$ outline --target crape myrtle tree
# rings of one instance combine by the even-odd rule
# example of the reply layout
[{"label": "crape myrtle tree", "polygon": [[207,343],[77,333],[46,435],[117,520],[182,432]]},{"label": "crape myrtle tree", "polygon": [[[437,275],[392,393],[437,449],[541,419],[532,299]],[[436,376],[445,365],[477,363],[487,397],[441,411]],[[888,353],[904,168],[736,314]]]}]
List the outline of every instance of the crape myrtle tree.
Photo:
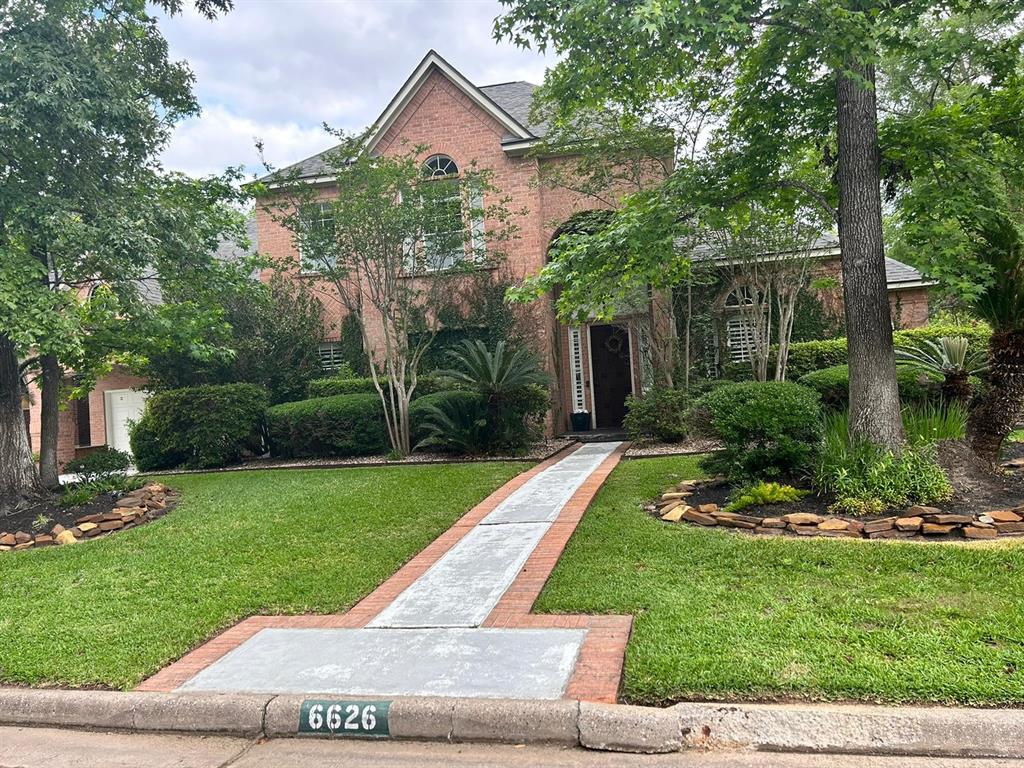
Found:
[{"label": "crape myrtle tree", "polygon": [[[192,199],[189,185],[162,178],[156,159],[174,122],[199,110],[191,91],[192,75],[183,64],[168,61],[166,43],[142,0],[9,0],[0,7],[0,183],[0,300],[0,506],[6,506],[39,489],[41,484],[31,457],[22,416],[23,362],[30,359],[37,369],[42,389],[43,425],[42,468],[46,485],[56,484],[56,430],[63,361],[82,361],[87,325],[100,323],[97,306],[85,310],[79,294],[88,281],[121,284],[117,294],[127,296],[127,281],[138,280],[154,267],[155,254],[164,252],[161,231],[151,225],[162,219],[180,232],[178,213],[165,219],[163,213]],[[231,7],[230,0],[200,0],[198,10],[209,17]],[[171,14],[182,10],[179,0],[160,0],[155,4]],[[212,194],[216,198],[224,188],[218,181]],[[144,210],[147,198],[157,210]],[[100,302],[115,312],[112,302]]]},{"label": "crape myrtle tree", "polygon": [[[661,103],[706,105],[691,112],[709,117],[701,128],[705,149],[680,163],[664,184],[621,210],[642,227],[678,227],[693,220],[692,209],[704,202],[711,206],[754,194],[797,194],[814,201],[836,219],[840,238],[850,369],[850,429],[853,436],[898,450],[903,440],[885,273],[880,184],[876,70],[890,53],[909,58],[925,56],[919,33],[923,20],[968,8],[996,9],[1005,14],[1022,6],[1021,0],[686,0],[669,4],[654,0],[502,0],[507,10],[496,22],[495,34],[524,46],[554,49],[562,58],[549,72],[542,97],[555,111],[554,121],[569,122],[579,113],[607,108],[635,120],[638,115],[656,119]],[[665,238],[649,236],[657,247],[631,250],[618,281],[652,282],[679,269]],[[612,227],[625,245],[638,235],[625,221]]]},{"label": "crape myrtle tree", "polygon": [[427,146],[403,146],[397,153],[376,155],[366,151],[365,136],[333,132],[341,143],[323,157],[333,181],[326,191],[286,172],[273,173],[268,181],[252,186],[267,211],[292,233],[305,272],[314,273],[327,300],[339,301],[360,329],[370,375],[383,405],[389,439],[395,454],[406,455],[412,450],[408,408],[417,386],[421,361],[444,323],[439,310],[447,305],[463,276],[475,269],[499,265],[505,257],[500,247],[518,231],[506,197],[493,185],[491,171],[470,166],[455,170],[446,158],[430,165]]},{"label": "crape myrtle tree", "polygon": [[930,20],[921,26],[920,45],[932,54],[910,62],[894,61],[884,88],[893,107],[882,122],[881,132],[886,150],[884,172],[893,203],[893,226],[900,255],[939,281],[940,286],[993,328],[989,349],[988,388],[969,416],[968,437],[975,452],[989,463],[997,462],[1003,441],[1024,415],[1024,64],[1021,25],[1008,6],[996,9],[985,8]]}]

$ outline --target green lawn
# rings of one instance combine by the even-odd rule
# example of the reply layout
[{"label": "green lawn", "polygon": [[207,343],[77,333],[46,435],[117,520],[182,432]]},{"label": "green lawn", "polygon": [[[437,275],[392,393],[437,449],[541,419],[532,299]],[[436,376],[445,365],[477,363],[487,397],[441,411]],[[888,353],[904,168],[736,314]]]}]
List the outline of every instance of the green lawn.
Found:
[{"label": "green lawn", "polygon": [[218,631],[247,616],[262,613],[340,612],[348,609],[493,490],[530,465],[521,463],[479,463],[454,465],[248,472],[179,476],[165,480],[184,492],[179,509],[156,522],[103,539],[67,547],[0,555],[0,682],[129,688]]},{"label": "green lawn", "polygon": [[581,523],[536,607],[543,612],[622,613],[636,616],[626,661],[625,694],[633,702],[658,703],[688,698],[750,698],[783,697],[1004,704],[1024,704],[1024,541],[978,546],[768,538],[662,523],[648,516],[640,506],[675,481],[700,476],[693,458],[661,458],[624,461],[614,472]]}]

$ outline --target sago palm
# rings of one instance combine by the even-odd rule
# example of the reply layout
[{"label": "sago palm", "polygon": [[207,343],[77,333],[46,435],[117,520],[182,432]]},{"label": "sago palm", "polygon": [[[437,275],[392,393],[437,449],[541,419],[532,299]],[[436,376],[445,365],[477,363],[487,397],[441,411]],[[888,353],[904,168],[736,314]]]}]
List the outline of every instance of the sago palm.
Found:
[{"label": "sago palm", "polygon": [[969,377],[986,369],[984,353],[970,350],[968,338],[962,337],[941,337],[937,343],[928,339],[922,340],[921,346],[897,346],[896,351],[897,364],[908,365],[943,377],[942,392],[945,403],[958,403],[965,406],[969,403],[971,396]]},{"label": "sago palm", "polygon": [[547,375],[541,370],[535,357],[523,347],[510,352],[503,341],[499,341],[492,352],[482,341],[465,340],[447,352],[455,367],[436,372],[441,376],[464,388],[479,392],[490,401],[499,400],[518,392],[530,385],[547,383]]},{"label": "sago palm", "polygon": [[1003,442],[1019,421],[1024,410],[1024,239],[1013,221],[1004,219],[1000,225],[986,230],[983,242],[978,247],[978,255],[992,266],[995,277],[975,301],[973,307],[977,315],[988,322],[994,330],[989,343],[988,379],[991,386],[979,406],[969,415],[968,436],[974,452],[991,463],[996,463]]}]

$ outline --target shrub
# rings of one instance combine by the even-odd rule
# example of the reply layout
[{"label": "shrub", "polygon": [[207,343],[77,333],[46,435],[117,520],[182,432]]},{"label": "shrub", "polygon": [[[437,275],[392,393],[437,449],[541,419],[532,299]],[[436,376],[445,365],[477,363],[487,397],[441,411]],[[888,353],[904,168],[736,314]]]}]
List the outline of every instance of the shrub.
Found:
[{"label": "shrub", "polygon": [[789,485],[762,481],[737,491],[730,499],[729,503],[724,510],[728,512],[735,512],[749,507],[783,503],[789,503],[798,501],[810,493],[806,490],[801,490]]},{"label": "shrub", "polygon": [[[787,378],[795,380],[812,371],[847,363],[847,342],[845,338],[794,343],[790,347],[787,371]],[[943,337],[960,336],[968,338],[970,354],[986,353],[991,330],[983,324],[965,326],[942,323],[937,323],[917,328],[896,331],[893,335],[894,343],[899,346],[920,348],[924,340],[938,341]]]},{"label": "shrub", "polygon": [[632,440],[651,438],[666,442],[679,442],[687,437],[688,427],[686,416],[688,396],[685,391],[659,387],[651,390],[641,396],[628,396],[626,402],[628,412],[622,424]]},{"label": "shrub", "polygon": [[265,418],[268,402],[267,390],[252,384],[226,384],[222,385],[206,385],[166,391],[152,395],[147,401],[143,416],[131,429],[131,444],[137,467],[143,471],[171,468],[183,465],[190,468],[212,468],[236,462],[248,453],[261,454],[265,448]]},{"label": "shrub", "polygon": [[710,432],[724,442],[726,448],[719,454],[708,458],[705,463],[711,471],[723,472],[735,480],[796,476],[809,467],[813,452],[821,437],[822,415],[819,395],[815,391],[791,382],[742,382],[719,387],[698,400],[691,414],[691,423],[703,421]]},{"label": "shrub", "polygon": [[319,398],[358,394],[378,394],[371,378],[367,377],[332,377],[317,379],[310,381],[307,390],[309,398]]},{"label": "shrub", "polygon": [[318,457],[371,455],[385,452],[389,445],[382,404],[378,395],[365,393],[316,398],[273,406],[267,413],[271,450],[274,456],[289,457]]},{"label": "shrub", "polygon": [[[338,395],[363,394],[378,394],[371,377],[354,377],[350,376],[340,377],[333,376],[327,378],[317,379],[310,382],[308,388],[308,398],[330,397]],[[413,395],[414,399],[443,390],[442,384],[436,376],[420,376],[417,381],[417,385]]]},{"label": "shrub", "polygon": [[[799,378],[798,383],[818,392],[825,407],[831,409],[845,409],[849,404],[849,370],[847,365],[843,364],[811,372]],[[905,404],[926,402],[937,399],[941,393],[942,379],[936,375],[901,366],[897,368],[897,383],[901,400]]]},{"label": "shrub", "polygon": [[81,483],[89,483],[99,480],[104,480],[112,476],[125,473],[132,463],[132,457],[128,453],[105,446],[94,450],[82,457],[74,459],[65,465],[65,471],[72,474],[78,475]]},{"label": "shrub", "polygon": [[432,413],[432,408],[438,408],[446,413],[450,413],[461,410],[475,414],[483,409],[483,400],[479,394],[462,390],[449,390],[430,393],[411,402],[409,410],[412,440],[414,447],[434,432],[428,428],[428,414]]},{"label": "shrub", "polygon": [[902,507],[911,504],[933,504],[949,499],[953,492],[949,481],[938,462],[934,443],[921,442],[907,445],[898,455],[867,442],[851,442],[848,437],[848,417],[844,412],[829,416],[826,421],[825,432],[814,473],[814,481],[819,490],[836,495],[833,511],[855,514],[878,513],[890,507]]}]

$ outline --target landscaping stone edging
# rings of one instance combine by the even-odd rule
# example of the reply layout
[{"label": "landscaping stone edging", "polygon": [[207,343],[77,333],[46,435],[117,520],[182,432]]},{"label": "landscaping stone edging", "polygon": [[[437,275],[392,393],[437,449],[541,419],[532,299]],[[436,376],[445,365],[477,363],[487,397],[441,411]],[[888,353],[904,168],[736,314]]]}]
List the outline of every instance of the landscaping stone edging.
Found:
[{"label": "landscaping stone edging", "polygon": [[902,514],[879,518],[862,519],[838,515],[822,515],[806,512],[798,512],[776,516],[764,516],[724,511],[712,503],[691,506],[687,500],[703,486],[722,482],[718,477],[707,480],[683,481],[668,489],[648,508],[661,520],[670,523],[686,522],[705,527],[727,527],[753,534],[771,536],[788,535],[836,538],[946,540],[951,536],[958,536],[966,540],[986,540],[1024,536],[1024,505],[981,513],[961,514],[947,513],[936,507],[917,505],[907,508]]},{"label": "landscaping stone edging", "polygon": [[[544,743],[612,751],[643,753],[673,752],[688,749],[756,749],[791,752],[824,752],[911,756],[1024,758],[1024,717],[1020,710],[827,704],[753,704],[683,703],[665,709],[567,700],[529,701],[427,697],[392,699],[389,717],[392,738],[467,742]],[[0,725],[142,732],[197,733],[257,738],[297,737],[300,708],[305,698],[323,698],[312,695],[158,693],[0,688]]]},{"label": "landscaping stone edging", "polygon": [[77,518],[73,527],[67,528],[59,524],[46,533],[31,534],[24,531],[11,532],[0,530],[0,552],[15,551],[52,546],[67,546],[83,540],[98,538],[120,530],[136,527],[164,515],[176,505],[178,495],[166,486],[158,483],[150,483],[119,498],[110,512],[90,514]]}]

